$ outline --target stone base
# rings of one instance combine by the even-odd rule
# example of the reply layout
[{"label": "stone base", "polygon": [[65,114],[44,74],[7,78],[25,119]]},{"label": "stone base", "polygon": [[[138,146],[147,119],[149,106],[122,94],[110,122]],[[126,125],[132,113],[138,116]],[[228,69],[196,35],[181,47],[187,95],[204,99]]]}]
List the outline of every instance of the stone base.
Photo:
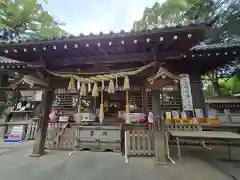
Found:
[{"label": "stone base", "polygon": [[168,161],[157,161],[156,158],[153,158],[153,159],[155,163],[155,165],[167,165],[172,164]]},{"label": "stone base", "polygon": [[44,151],[42,154],[32,154],[28,156],[30,157],[39,157],[48,153]]}]

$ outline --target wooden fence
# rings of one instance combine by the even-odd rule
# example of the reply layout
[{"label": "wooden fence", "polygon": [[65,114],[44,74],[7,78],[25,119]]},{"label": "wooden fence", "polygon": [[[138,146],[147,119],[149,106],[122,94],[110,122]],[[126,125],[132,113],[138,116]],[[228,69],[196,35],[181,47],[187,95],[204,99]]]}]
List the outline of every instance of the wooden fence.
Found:
[{"label": "wooden fence", "polygon": [[31,123],[33,124],[28,124],[26,135],[25,139],[28,140],[34,140],[35,139],[36,131],[37,133],[38,124],[36,123]]},{"label": "wooden fence", "polygon": [[153,156],[154,154],[154,146],[153,133],[151,130],[147,130],[142,128],[137,128],[131,130],[125,131],[125,155],[130,156]]},{"label": "wooden fence", "polygon": [[[45,144],[45,148],[49,149],[80,150],[85,150],[87,149],[95,151],[95,150],[102,151],[107,150],[111,150],[121,152],[121,130],[120,126],[83,126],[74,124],[62,123],[49,123],[47,133]],[[34,139],[36,134],[37,124],[29,124],[27,129],[26,140],[30,140]]]},{"label": "wooden fence", "polygon": [[[48,126],[47,134],[45,144],[45,148],[50,149],[69,149],[74,149],[74,142],[72,134],[74,134],[73,133],[71,128],[67,128],[68,124],[66,122],[65,124],[59,123],[49,123]],[[27,140],[31,140],[35,139],[36,134],[37,130],[37,123],[33,123],[28,125],[27,131],[25,139]]]},{"label": "wooden fence", "polygon": [[68,128],[68,123],[63,124],[61,123],[57,124],[53,123],[55,124],[49,124],[48,127],[47,135],[45,143],[45,148],[50,149],[59,149],[70,150],[74,149],[73,133],[72,128]]}]

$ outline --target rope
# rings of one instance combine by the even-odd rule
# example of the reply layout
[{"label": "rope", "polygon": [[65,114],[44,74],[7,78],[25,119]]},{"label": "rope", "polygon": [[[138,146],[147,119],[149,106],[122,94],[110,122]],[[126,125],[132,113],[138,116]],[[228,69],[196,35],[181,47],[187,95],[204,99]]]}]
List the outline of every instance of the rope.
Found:
[{"label": "rope", "polygon": [[120,78],[122,77],[135,75],[154,65],[156,63],[154,62],[153,62],[149,64],[141,67],[135,70],[130,71],[118,72],[119,73],[106,74],[94,76],[88,78],[84,78],[78,75],[62,73],[59,73],[55,72],[45,69],[45,71],[54,76],[65,78],[74,78],[76,80],[81,82],[82,83],[93,83],[100,82],[106,80],[108,81],[116,78]]}]

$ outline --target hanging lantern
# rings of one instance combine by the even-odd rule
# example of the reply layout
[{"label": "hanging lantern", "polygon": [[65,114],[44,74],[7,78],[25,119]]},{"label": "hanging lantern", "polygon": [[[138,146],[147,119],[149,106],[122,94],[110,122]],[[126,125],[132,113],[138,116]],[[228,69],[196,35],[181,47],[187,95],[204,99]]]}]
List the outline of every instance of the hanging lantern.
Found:
[{"label": "hanging lantern", "polygon": [[86,84],[84,83],[81,84],[80,92],[80,96],[86,96],[87,94]]},{"label": "hanging lantern", "polygon": [[114,94],[115,93],[115,89],[113,80],[110,80],[108,90],[109,95],[110,94]]},{"label": "hanging lantern", "polygon": [[75,81],[74,78],[71,78],[69,82],[68,89],[68,90],[72,91],[76,91],[75,85]]},{"label": "hanging lantern", "polygon": [[93,88],[92,95],[94,97],[98,97],[99,95],[97,83],[95,83]]}]

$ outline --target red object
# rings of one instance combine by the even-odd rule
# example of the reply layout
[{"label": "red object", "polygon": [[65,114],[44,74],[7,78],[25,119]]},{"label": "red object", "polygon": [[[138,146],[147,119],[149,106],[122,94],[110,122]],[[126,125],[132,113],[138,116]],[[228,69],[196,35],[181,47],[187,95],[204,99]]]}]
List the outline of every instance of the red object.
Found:
[{"label": "red object", "polygon": [[53,108],[52,107],[51,112],[55,113],[59,113],[59,109],[55,108]]},{"label": "red object", "polygon": [[49,123],[56,123],[58,121],[56,120],[48,120]]},{"label": "red object", "polygon": [[9,135],[9,138],[20,138],[20,135]]},{"label": "red object", "polygon": [[141,119],[140,120],[136,120],[137,123],[144,123],[146,121]]},{"label": "red object", "polygon": [[154,123],[150,122],[146,121],[148,122],[144,122],[144,124],[152,124]]}]

